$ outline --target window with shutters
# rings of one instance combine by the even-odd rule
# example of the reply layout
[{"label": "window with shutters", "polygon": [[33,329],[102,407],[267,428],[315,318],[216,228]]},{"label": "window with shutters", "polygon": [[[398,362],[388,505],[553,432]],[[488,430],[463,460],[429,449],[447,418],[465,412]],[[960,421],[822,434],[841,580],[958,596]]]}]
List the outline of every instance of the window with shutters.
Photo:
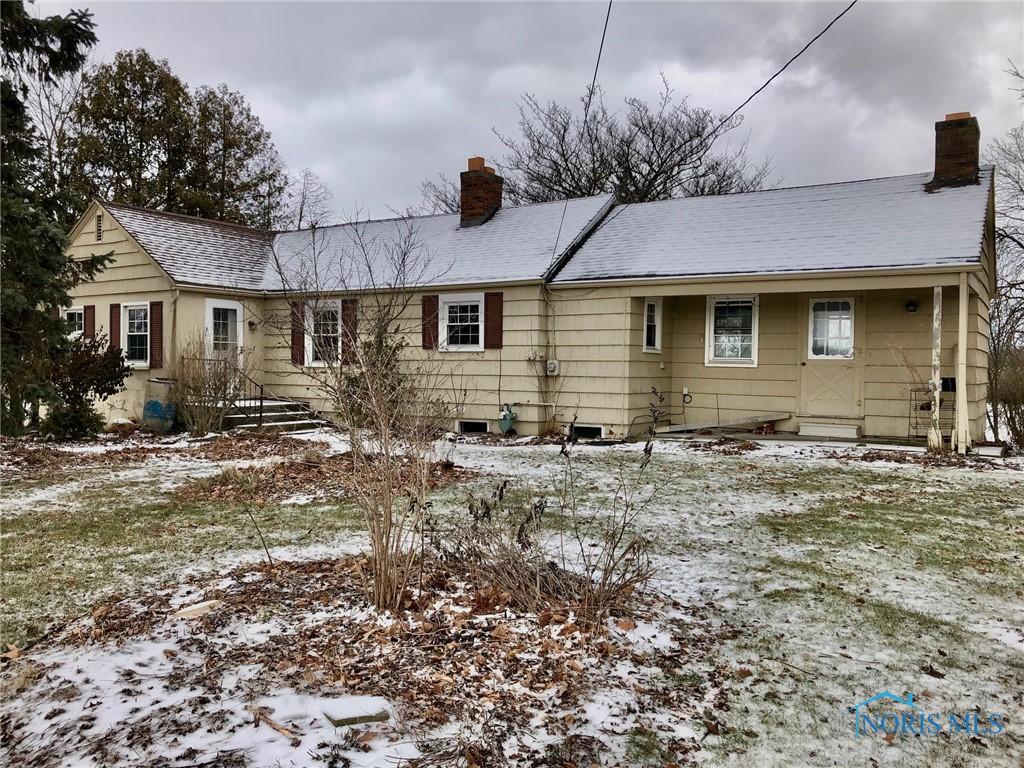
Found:
[{"label": "window with shutters", "polygon": [[122,307],[123,348],[127,362],[134,367],[146,367],[149,363],[149,304],[129,304]]},{"label": "window with shutters", "polygon": [[758,326],[759,304],[757,296],[708,296],[707,303],[705,361],[706,366],[739,366],[756,367],[758,350]]},{"label": "window with shutters", "polygon": [[853,357],[853,338],[854,334],[853,313],[853,299],[814,299],[810,301],[809,358],[821,359],[834,358],[848,359]]},{"label": "window with shutters", "polygon": [[446,351],[476,351],[484,349],[483,339],[484,325],[484,294],[451,294],[439,296],[439,348]]},{"label": "window with shutters", "polygon": [[662,344],[662,300],[658,298],[649,298],[645,300],[644,321],[644,341],[643,348],[644,352],[661,352]]},{"label": "window with shutters", "polygon": [[339,302],[324,302],[307,308],[306,360],[309,365],[320,366],[332,364],[338,360],[341,334],[340,330],[341,314]]},{"label": "window with shutters", "polygon": [[64,318],[67,330],[67,334],[69,338],[75,338],[83,335],[85,323],[84,318],[84,307],[71,307],[64,310]]}]

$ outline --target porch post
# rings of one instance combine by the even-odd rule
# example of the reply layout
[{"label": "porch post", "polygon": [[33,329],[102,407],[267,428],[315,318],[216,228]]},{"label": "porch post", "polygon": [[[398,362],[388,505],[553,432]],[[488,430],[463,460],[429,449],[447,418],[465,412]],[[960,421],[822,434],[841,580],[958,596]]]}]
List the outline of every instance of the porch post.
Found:
[{"label": "porch post", "polygon": [[956,386],[956,445],[958,453],[966,455],[971,442],[968,407],[967,356],[969,291],[966,272],[961,272],[959,276],[958,336],[957,353]]},{"label": "porch post", "polygon": [[928,434],[928,449],[932,452],[943,452],[943,442],[940,418],[941,396],[941,348],[942,326],[942,286],[935,286],[933,290],[932,360],[932,370],[931,385],[932,393],[931,422]]}]

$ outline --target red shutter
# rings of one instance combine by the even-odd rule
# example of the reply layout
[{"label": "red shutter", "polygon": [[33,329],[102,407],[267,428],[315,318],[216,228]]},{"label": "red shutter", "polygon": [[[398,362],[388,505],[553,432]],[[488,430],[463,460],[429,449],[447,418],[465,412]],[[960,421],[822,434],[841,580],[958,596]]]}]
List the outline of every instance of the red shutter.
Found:
[{"label": "red shutter", "polygon": [[293,302],[291,306],[291,360],[293,364],[301,366],[305,364],[305,340],[304,317],[304,306],[302,302]]},{"label": "red shutter", "polygon": [[109,325],[108,331],[109,335],[109,346],[114,349],[121,349],[121,304],[110,304]]},{"label": "red shutter", "polygon": [[484,335],[484,349],[501,349],[503,345],[503,292],[489,292],[484,294],[484,318],[485,322]]},{"label": "red shutter", "polygon": [[88,338],[92,338],[95,337],[95,305],[85,305],[83,308],[83,335]]},{"label": "red shutter", "polygon": [[357,357],[358,329],[358,299],[343,299],[341,303],[341,323],[342,327],[341,340],[341,354],[343,363],[352,363],[356,361]]},{"label": "red shutter", "polygon": [[150,345],[149,356],[149,368],[154,369],[163,368],[162,342],[163,338],[163,322],[162,301],[150,302],[149,309],[149,341]]},{"label": "red shutter", "polygon": [[422,349],[437,349],[438,345],[438,322],[439,296],[435,294],[433,295],[424,295],[421,300],[422,328],[421,327],[422,345]]}]

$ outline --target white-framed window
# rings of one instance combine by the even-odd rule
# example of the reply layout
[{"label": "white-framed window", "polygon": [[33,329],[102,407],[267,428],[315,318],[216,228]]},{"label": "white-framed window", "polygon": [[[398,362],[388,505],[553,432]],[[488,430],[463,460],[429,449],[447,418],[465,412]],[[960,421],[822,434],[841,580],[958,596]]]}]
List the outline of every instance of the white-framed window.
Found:
[{"label": "white-framed window", "polygon": [[127,304],[122,306],[122,347],[128,364],[134,367],[149,367],[149,304]]},{"label": "white-framed window", "polygon": [[205,299],[206,328],[208,351],[212,356],[234,359],[242,355],[243,343],[243,326],[244,308],[241,302],[223,299],[209,299]]},{"label": "white-framed window", "polygon": [[812,359],[851,359],[854,353],[854,298],[822,298],[809,300],[808,357]]},{"label": "white-framed window", "polygon": [[306,312],[306,359],[309,366],[325,366],[337,362],[340,353],[341,331],[341,301],[323,301],[307,305]]},{"label": "white-framed window", "polygon": [[440,295],[439,300],[439,349],[447,351],[476,351],[484,349],[484,298],[482,292],[472,294],[456,294]]},{"label": "white-framed window", "polygon": [[662,346],[662,298],[646,298],[644,305],[644,329],[643,352],[661,352]]},{"label": "white-framed window", "polygon": [[64,318],[67,330],[67,334],[69,338],[76,338],[80,336],[84,333],[84,307],[71,307],[64,310]]},{"label": "white-framed window", "polygon": [[755,295],[739,296],[707,296],[706,323],[705,366],[740,366],[757,367],[758,342],[759,298]]}]

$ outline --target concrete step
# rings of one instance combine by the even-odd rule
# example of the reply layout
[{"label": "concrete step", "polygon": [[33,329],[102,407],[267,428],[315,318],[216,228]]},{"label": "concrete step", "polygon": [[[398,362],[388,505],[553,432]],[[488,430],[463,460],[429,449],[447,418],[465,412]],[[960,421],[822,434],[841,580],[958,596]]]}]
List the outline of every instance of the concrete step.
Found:
[{"label": "concrete step", "polygon": [[325,422],[318,420],[301,419],[301,420],[274,422],[268,422],[265,420],[261,428],[256,421],[235,425],[234,428],[250,431],[275,431],[286,432],[311,431],[325,426]]}]

